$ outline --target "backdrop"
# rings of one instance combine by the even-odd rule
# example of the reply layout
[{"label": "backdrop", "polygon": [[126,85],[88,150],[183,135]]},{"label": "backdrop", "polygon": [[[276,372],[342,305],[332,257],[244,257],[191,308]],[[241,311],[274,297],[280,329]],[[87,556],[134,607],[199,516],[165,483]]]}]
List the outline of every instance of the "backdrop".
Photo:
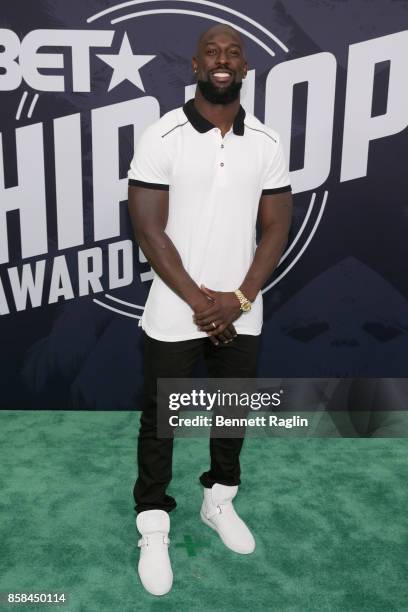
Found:
[{"label": "backdrop", "polygon": [[242,105],[281,134],[290,166],[294,198],[294,221],[289,244],[274,275],[264,287],[264,325],[259,375],[265,377],[402,377],[407,375],[408,331],[408,290],[406,277],[408,208],[407,195],[407,152],[408,88],[405,62],[408,52],[408,2],[388,0],[310,0],[209,2],[205,0],[154,0],[117,3],[105,0],[3,0],[0,18],[0,314],[1,352],[0,408],[5,409],[137,409],[141,388],[142,366],[139,322],[152,277],[151,269],[133,240],[126,204],[127,173],[135,142],[144,127],[194,95],[191,59],[200,32],[217,22],[231,23],[245,38],[250,71],[242,93]]}]

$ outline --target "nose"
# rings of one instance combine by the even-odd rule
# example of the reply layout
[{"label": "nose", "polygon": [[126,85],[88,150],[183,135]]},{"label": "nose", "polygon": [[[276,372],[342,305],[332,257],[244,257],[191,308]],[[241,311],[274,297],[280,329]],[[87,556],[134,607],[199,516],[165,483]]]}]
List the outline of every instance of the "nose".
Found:
[{"label": "nose", "polygon": [[217,64],[220,65],[224,65],[228,64],[228,56],[225,50],[220,50],[220,51],[217,58]]}]

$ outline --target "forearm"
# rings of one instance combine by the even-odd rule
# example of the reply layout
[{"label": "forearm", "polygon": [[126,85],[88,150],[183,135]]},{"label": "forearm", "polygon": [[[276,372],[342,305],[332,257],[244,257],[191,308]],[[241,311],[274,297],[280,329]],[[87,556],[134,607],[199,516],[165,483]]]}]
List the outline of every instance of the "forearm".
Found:
[{"label": "forearm", "polygon": [[136,237],[138,243],[154,271],[161,277],[163,281],[194,309],[195,304],[201,301],[203,296],[200,289],[184,268],[180,255],[175,246],[167,234],[163,231],[157,230],[158,231],[139,233]]},{"label": "forearm", "polygon": [[243,282],[239,288],[252,303],[263,286],[275,269],[282,255],[288,240],[289,227],[286,223],[281,225],[273,225],[263,232],[261,239],[257,247],[253,261],[247,273]]}]

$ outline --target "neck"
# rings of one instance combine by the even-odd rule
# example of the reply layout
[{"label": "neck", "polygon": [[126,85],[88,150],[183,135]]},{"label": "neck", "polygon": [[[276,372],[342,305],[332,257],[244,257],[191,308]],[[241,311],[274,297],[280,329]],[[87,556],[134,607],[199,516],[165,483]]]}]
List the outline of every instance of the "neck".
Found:
[{"label": "neck", "polygon": [[198,112],[209,121],[219,128],[223,134],[231,128],[235,117],[239,110],[240,106],[240,97],[230,103],[225,105],[219,104],[214,104],[205,99],[197,86],[194,100],[194,104]]}]

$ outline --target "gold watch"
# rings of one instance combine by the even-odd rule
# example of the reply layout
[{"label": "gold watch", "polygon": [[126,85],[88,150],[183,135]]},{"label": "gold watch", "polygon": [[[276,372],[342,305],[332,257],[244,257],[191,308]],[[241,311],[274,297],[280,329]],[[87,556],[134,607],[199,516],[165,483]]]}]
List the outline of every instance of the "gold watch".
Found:
[{"label": "gold watch", "polygon": [[236,296],[240,303],[240,307],[243,312],[249,312],[251,309],[252,304],[251,303],[247,297],[238,289],[233,292]]}]

